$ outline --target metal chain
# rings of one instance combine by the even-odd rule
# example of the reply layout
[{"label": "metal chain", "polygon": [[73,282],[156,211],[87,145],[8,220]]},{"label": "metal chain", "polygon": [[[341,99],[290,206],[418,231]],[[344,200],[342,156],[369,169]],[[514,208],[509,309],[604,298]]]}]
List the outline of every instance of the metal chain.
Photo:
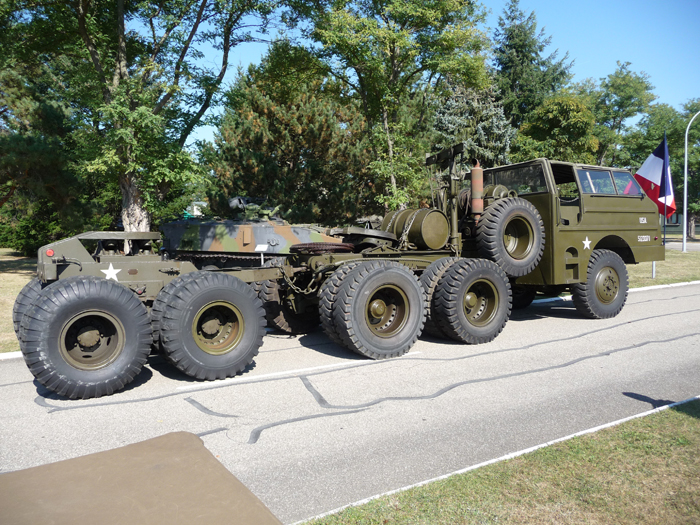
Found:
[{"label": "metal chain", "polygon": [[402,233],[402,235],[399,241],[399,249],[403,248],[406,242],[407,237],[410,229],[417,215],[422,209],[418,209],[412,214],[410,218],[407,222]]},{"label": "metal chain", "polygon": [[390,220],[389,224],[388,224],[386,229],[384,231],[390,232],[390,229],[393,224],[394,221],[399,214],[401,210],[396,210],[394,213],[394,214]]},{"label": "metal chain", "polygon": [[287,275],[283,273],[283,277],[285,281],[292,289],[294,291],[301,294],[308,295],[316,292],[319,287],[319,283],[317,283],[315,288],[313,279],[309,284],[305,290],[295,285],[291,279]]}]

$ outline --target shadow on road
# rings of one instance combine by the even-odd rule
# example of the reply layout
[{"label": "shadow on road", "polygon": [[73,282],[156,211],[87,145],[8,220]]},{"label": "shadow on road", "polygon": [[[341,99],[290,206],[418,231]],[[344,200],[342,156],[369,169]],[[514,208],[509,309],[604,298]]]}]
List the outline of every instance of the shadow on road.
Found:
[{"label": "shadow on road", "polygon": [[[631,392],[621,392],[625,396],[640,401],[651,404],[652,408],[657,408],[669,405],[674,403],[676,401],[660,399],[655,399],[644,395]],[[700,400],[693,401],[672,407],[670,409],[700,420]]]}]

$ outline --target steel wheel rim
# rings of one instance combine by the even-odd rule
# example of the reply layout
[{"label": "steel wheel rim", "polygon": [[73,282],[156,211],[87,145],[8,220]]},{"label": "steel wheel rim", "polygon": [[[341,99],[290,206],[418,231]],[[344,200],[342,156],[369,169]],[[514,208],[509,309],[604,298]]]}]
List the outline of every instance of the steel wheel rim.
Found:
[{"label": "steel wheel rim", "polygon": [[77,370],[91,371],[103,368],[114,362],[121,353],[125,345],[125,330],[122,324],[115,316],[103,311],[95,310],[79,313],[63,325],[59,338],[59,347],[60,353],[65,362]]},{"label": "steel wheel rim", "polygon": [[532,250],[534,243],[534,232],[529,222],[523,217],[516,217],[508,222],[504,231],[503,240],[505,248],[508,254],[515,259],[524,259]]},{"label": "steel wheel rim", "polygon": [[620,281],[618,273],[611,267],[605,267],[597,274],[595,282],[595,290],[597,298],[604,304],[611,304],[618,296],[620,288]]},{"label": "steel wheel rim", "polygon": [[385,285],[377,288],[370,294],[365,306],[365,319],[368,327],[373,334],[379,337],[385,338],[389,338],[394,336],[401,331],[406,324],[410,311],[408,299],[406,295],[399,287],[392,285]]},{"label": "steel wheel rim", "polygon": [[194,318],[192,324],[192,334],[195,344],[205,353],[213,355],[223,355],[234,349],[240,341],[245,330],[245,325],[243,317],[239,309],[231,303],[224,301],[216,301],[207,304],[200,309]]},{"label": "steel wheel rim", "polygon": [[466,291],[463,298],[463,308],[464,314],[468,322],[474,326],[481,327],[486,325],[493,320],[496,315],[499,305],[499,295],[497,290],[493,283],[485,279],[481,279],[473,282]]}]

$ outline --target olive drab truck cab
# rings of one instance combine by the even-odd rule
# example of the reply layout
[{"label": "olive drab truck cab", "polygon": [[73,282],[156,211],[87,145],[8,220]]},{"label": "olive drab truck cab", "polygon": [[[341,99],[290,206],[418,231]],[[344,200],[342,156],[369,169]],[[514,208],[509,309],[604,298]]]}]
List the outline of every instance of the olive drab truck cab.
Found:
[{"label": "olive drab truck cab", "polygon": [[333,343],[373,360],[405,355],[422,334],[469,344],[489,343],[503,331],[513,308],[525,308],[538,294],[557,295],[569,290],[576,309],[587,318],[608,318],[617,315],[625,304],[628,287],[627,264],[664,259],[656,208],[627,171],[540,159],[483,170],[476,161],[466,162],[462,143],[425,158],[433,192],[431,207],[391,211],[383,219],[379,228],[351,226],[330,229],[312,225],[290,225],[274,216],[274,210],[253,209],[241,198],[232,199],[246,214],[240,221],[180,221],[166,225],[163,244],[160,233],[88,232],[41,247],[38,254],[37,275],[18,295],[13,310],[13,323],[26,364],[39,383],[67,398],[94,398],[120,391],[137,376],[151,353],[161,353],[169,363],[196,380],[215,380],[242,374],[258,353],[266,328],[290,334],[302,334],[321,327]]}]

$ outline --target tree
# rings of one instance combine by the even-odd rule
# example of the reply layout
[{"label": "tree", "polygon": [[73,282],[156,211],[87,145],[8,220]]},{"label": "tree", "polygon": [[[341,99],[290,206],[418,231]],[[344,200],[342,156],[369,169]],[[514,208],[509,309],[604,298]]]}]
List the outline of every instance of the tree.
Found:
[{"label": "tree", "polygon": [[[280,79],[275,73],[282,55],[288,56],[287,64],[292,66],[313,63],[312,57],[307,61],[294,61],[292,54],[304,52],[282,44],[273,48],[258,68],[251,68],[247,75],[241,75],[228,94],[229,103],[216,140],[216,147],[208,154],[216,177],[215,191],[209,196],[213,212],[223,216],[231,215],[226,198],[238,195],[257,198],[286,211],[285,215],[291,222],[316,223],[331,225],[350,222],[360,214],[375,211],[371,197],[372,188],[367,177],[367,142],[364,132],[365,121],[355,104],[337,101],[337,88],[329,79],[312,74],[284,75]],[[295,78],[294,82],[287,82],[286,77]]]},{"label": "tree", "polygon": [[477,158],[483,167],[490,167],[508,163],[508,156],[516,131],[505,118],[503,108],[498,101],[498,90],[492,84],[483,89],[468,88],[449,82],[449,96],[438,106],[433,127],[440,136],[434,149],[438,151],[462,141],[465,145],[464,156],[469,159]]},{"label": "tree", "polygon": [[595,122],[594,115],[583,98],[571,93],[563,92],[547,99],[531,114],[521,128],[514,146],[512,156],[514,161],[523,161],[538,157],[546,157],[562,161],[592,164],[599,143],[593,133]]},{"label": "tree", "polygon": [[449,74],[469,85],[482,85],[485,79],[484,56],[485,38],[475,27],[483,16],[475,3],[469,0],[383,0],[372,2],[339,0],[325,3],[311,16],[312,28],[308,35],[318,45],[317,52],[332,74],[349,88],[360,101],[377,160],[371,165],[375,180],[380,189],[382,202],[388,207],[405,205],[408,194],[405,188],[413,186],[423,164],[423,151],[415,151],[416,139],[428,130],[426,110],[430,87],[434,87],[444,75]]},{"label": "tree", "polygon": [[[67,106],[78,109],[72,115],[71,137],[80,169],[110,183],[117,183],[122,193],[122,222],[126,231],[148,231],[153,214],[163,210],[173,189],[183,191],[199,177],[193,157],[183,148],[190,134],[199,124],[218,94],[227,69],[230,50],[239,43],[250,39],[247,15],[258,15],[264,24],[270,7],[261,0],[191,0],[133,1],[79,0],[65,1],[5,0],[1,13],[3,68],[44,70],[51,81],[44,87],[54,98],[64,100]],[[206,68],[201,60],[202,46],[211,46],[221,51],[221,64]]]},{"label": "tree", "polygon": [[494,63],[496,82],[505,114],[515,128],[519,128],[529,114],[537,109],[547,97],[556,92],[568,83],[572,76],[570,72],[573,62],[568,62],[568,53],[561,59],[557,59],[557,51],[547,56],[542,55],[551,42],[551,37],[545,37],[544,29],[537,33],[537,23],[534,11],[526,17],[519,7],[519,0],[510,0],[498,22],[498,27],[494,35]]},{"label": "tree", "polygon": [[593,106],[596,119],[596,126],[595,133],[599,141],[599,148],[597,154],[597,164],[602,165],[617,165],[618,161],[617,155],[624,134],[627,130],[626,122],[630,119],[645,112],[656,97],[652,92],[653,88],[646,73],[635,73],[629,69],[630,62],[618,62],[616,71],[600,81],[600,85],[589,79],[578,86],[579,92],[587,96]]}]

